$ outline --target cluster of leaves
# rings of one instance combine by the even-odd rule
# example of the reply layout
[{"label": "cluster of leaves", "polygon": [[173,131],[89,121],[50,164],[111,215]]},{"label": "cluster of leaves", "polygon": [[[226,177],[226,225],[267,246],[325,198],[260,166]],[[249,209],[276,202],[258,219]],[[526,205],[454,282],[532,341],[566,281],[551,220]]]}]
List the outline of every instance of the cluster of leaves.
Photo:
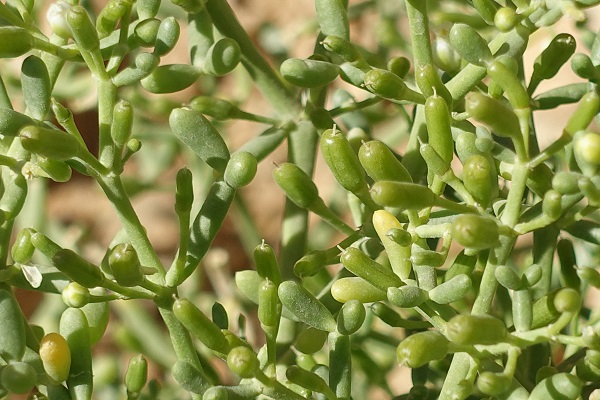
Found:
[{"label": "cluster of leaves", "polygon": [[[19,61],[18,85],[8,68],[0,80],[0,259],[0,396],[27,393],[38,399],[144,398],[243,399],[366,399],[374,389],[400,399],[498,399],[597,398],[600,392],[600,331],[598,313],[582,302],[589,288],[600,287],[598,263],[600,188],[600,136],[591,127],[600,110],[600,36],[586,28],[586,11],[599,0],[370,1],[316,0],[315,50],[305,58],[289,58],[279,46],[272,46],[275,68],[263,57],[225,0],[110,0],[96,12],[89,4],[58,0],[45,11],[49,31],[38,21],[43,2],[12,0],[0,4],[0,57]],[[50,181],[69,182],[73,170],[94,180],[116,211],[122,226],[100,259],[91,258],[39,209]],[[191,167],[179,169],[173,187],[180,245],[169,268],[159,256],[130,202],[133,190],[157,190],[157,177],[182,156]],[[258,164],[286,143],[288,160],[273,167],[273,179],[286,196],[279,243],[265,244],[244,206],[242,188],[253,183]],[[222,262],[211,256],[212,244],[231,208],[236,207],[242,239],[255,266],[228,280]],[[270,116],[245,111],[242,102],[216,97],[221,77],[232,73],[249,78],[273,108]],[[575,53],[576,39],[568,33],[557,34],[529,67],[522,59],[532,33],[553,28],[564,17],[576,22],[586,53]],[[98,120],[97,152],[93,151],[72,110],[86,85],[95,88]],[[575,102],[576,106],[551,144],[540,149],[533,114]],[[368,49],[351,41],[349,20],[361,19],[367,9],[377,11],[376,48]],[[114,369],[115,361],[92,356],[92,348],[102,339],[136,352],[122,378]],[[268,128],[234,150],[221,130],[228,120],[246,120]],[[43,320],[26,319],[12,288],[44,291]],[[318,153],[337,182],[332,200],[322,198],[312,178]],[[540,82],[553,79],[567,61],[581,81],[538,93]],[[163,59],[180,41],[181,24],[186,24],[188,62],[167,65]],[[385,377],[396,368],[412,368],[412,387],[399,394]],[[141,167],[143,182],[132,189],[123,172],[133,156]],[[182,101],[147,95],[178,92],[194,85],[205,93]],[[215,293],[203,292],[194,284],[201,269],[214,278]],[[163,368],[161,378],[148,381],[148,361]],[[378,122],[399,125],[394,134],[382,135]],[[143,301],[159,311],[159,321],[143,312]],[[309,230],[309,212],[324,222]],[[531,245],[523,249],[514,246],[520,237],[529,238]],[[217,373],[219,360],[226,363],[230,375]],[[107,329],[111,309],[119,318]],[[403,23],[410,28],[406,38],[398,32]]]}]

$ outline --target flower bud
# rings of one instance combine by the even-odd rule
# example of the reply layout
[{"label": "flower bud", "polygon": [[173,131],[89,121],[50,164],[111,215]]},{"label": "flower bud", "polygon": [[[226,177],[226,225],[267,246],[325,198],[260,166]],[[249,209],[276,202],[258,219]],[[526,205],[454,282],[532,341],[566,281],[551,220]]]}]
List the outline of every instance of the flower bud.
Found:
[{"label": "flower bud", "polygon": [[404,78],[410,69],[410,60],[402,56],[394,57],[389,60],[387,64],[387,69],[399,77]]},{"label": "flower bud", "polygon": [[424,303],[428,298],[427,292],[420,288],[416,286],[407,285],[400,287],[389,287],[387,290],[387,297],[390,302],[396,306],[402,308],[409,308],[416,307]]},{"label": "flower bud", "polygon": [[513,29],[515,25],[519,22],[519,17],[513,8],[507,7],[501,7],[496,13],[494,17],[494,24],[500,32],[508,32]]},{"label": "flower bud", "polygon": [[441,360],[446,357],[449,351],[449,342],[442,334],[436,331],[426,331],[411,335],[401,341],[396,350],[398,362],[402,365],[406,365],[410,368],[417,368],[435,360]]},{"label": "flower bud", "polygon": [[587,132],[578,138],[577,138],[574,144],[574,151],[578,159],[586,163],[596,167],[600,166],[600,134],[593,132]]},{"label": "flower bud", "polygon": [[338,130],[334,129],[330,129],[323,132],[320,140],[322,153],[325,160],[335,178],[345,190],[357,194],[368,191],[364,171],[356,154],[353,150],[344,134]]},{"label": "flower bud", "polygon": [[133,109],[128,101],[121,100],[114,106],[113,113],[113,123],[111,126],[111,136],[116,145],[121,148],[125,145],[131,136],[133,123]]},{"label": "flower bud", "polygon": [[257,173],[257,160],[251,153],[243,151],[233,153],[226,166],[224,174],[224,179],[227,184],[235,189],[239,189],[249,184]]},{"label": "flower bud", "polygon": [[498,226],[495,220],[472,214],[462,214],[455,218],[451,226],[452,238],[466,248],[479,249],[486,249],[494,246],[497,242],[499,238],[499,233]]},{"label": "flower bud", "polygon": [[405,210],[418,210],[433,206],[435,202],[436,198],[435,194],[426,186],[418,184],[405,182],[383,181],[377,181],[371,188],[370,192],[373,199],[376,203],[382,206],[396,207]]},{"label": "flower bud", "polygon": [[232,349],[227,356],[227,364],[231,371],[242,378],[250,378],[254,377],[259,367],[259,362],[253,350],[244,346],[240,346]]},{"label": "flower bud", "polygon": [[465,188],[482,207],[487,207],[490,203],[498,194],[498,180],[495,169],[492,165],[493,160],[483,155],[475,154],[467,159],[463,165],[463,174],[462,178]]},{"label": "flower bud", "polygon": [[276,182],[283,190],[288,198],[298,206],[302,208],[308,208],[312,204],[319,199],[318,189],[315,184],[307,174],[297,166],[291,163],[282,163],[275,168],[273,172],[273,176]]},{"label": "flower bud", "polygon": [[147,362],[145,358],[140,354],[140,355],[132,357],[129,362],[125,378],[125,385],[129,393],[137,393],[141,392],[145,385],[147,380]]},{"label": "flower bud", "polygon": [[338,332],[344,335],[351,335],[360,329],[366,317],[366,311],[364,306],[359,300],[352,300],[343,304],[337,318],[337,328]]},{"label": "flower bud", "polygon": [[39,354],[43,364],[44,369],[47,375],[57,384],[64,382],[68,377],[71,364],[71,354],[70,349],[64,337],[57,333],[49,333],[43,337],[43,338],[40,342]]},{"label": "flower bud", "polygon": [[578,181],[581,175],[575,172],[567,171],[558,171],[554,176],[552,180],[552,188],[561,194],[565,195],[578,193],[580,191]]},{"label": "flower bud", "polygon": [[448,40],[442,37],[437,37],[434,41],[432,45],[432,51],[434,62],[443,70],[450,73],[457,72],[460,68],[461,62],[461,58],[457,52],[453,49]]},{"label": "flower bud", "polygon": [[325,252],[320,250],[315,250],[309,252],[300,258],[294,265],[293,269],[295,275],[301,278],[312,276],[314,275],[324,267],[327,265],[327,256]]},{"label": "flower bud", "polygon": [[296,86],[304,88],[314,88],[326,85],[336,79],[339,74],[339,67],[334,64],[324,61],[308,59],[304,60],[300,59],[292,58],[284,61],[280,67],[280,71],[283,77],[289,82]]},{"label": "flower bud", "polygon": [[82,6],[72,6],[66,13],[67,20],[72,36],[77,44],[82,50],[89,51],[93,51],[99,49],[99,39],[95,28],[88,13]]},{"label": "flower bud", "polygon": [[63,0],[59,0],[49,5],[46,14],[46,18],[54,34],[62,38],[67,39],[71,37],[71,32],[67,22],[66,16],[67,12],[71,6],[70,4]]},{"label": "flower bud", "polygon": [[393,73],[382,69],[373,69],[364,74],[364,86],[370,91],[376,95],[386,99],[397,100],[395,101],[405,100],[412,101],[423,104],[423,97],[418,93],[408,88],[402,79]]},{"label": "flower bud", "polygon": [[554,220],[558,219],[562,213],[562,195],[557,191],[552,189],[547,191],[544,195],[542,203],[542,208],[544,215]]},{"label": "flower bud", "polygon": [[264,279],[268,279],[278,285],[281,281],[281,274],[273,248],[269,245],[263,242],[263,243],[254,249],[253,256],[258,275]]},{"label": "flower bud", "polygon": [[581,296],[577,290],[570,288],[563,288],[557,292],[554,298],[554,306],[556,310],[560,313],[568,312],[571,313],[577,312],[581,306],[582,302]]},{"label": "flower bud", "polygon": [[201,72],[194,66],[183,64],[171,64],[169,65],[162,65],[153,70],[151,74],[141,80],[141,83],[144,88],[151,93],[160,94],[178,92],[190,86],[195,83],[201,74]]},{"label": "flower bud", "polygon": [[31,152],[44,156],[58,160],[67,160],[76,157],[81,150],[81,146],[77,138],[65,132],[55,129],[44,128],[37,126],[26,126],[20,130],[19,134],[23,148]]},{"label": "flower bud", "polygon": [[598,79],[598,71],[594,65],[592,61],[588,55],[581,53],[576,53],[571,60],[571,67],[574,73],[580,77],[586,79],[594,81]]},{"label": "flower bud", "polygon": [[412,182],[412,178],[404,166],[387,145],[380,141],[376,140],[372,140],[363,143],[359,149],[358,154],[360,163],[368,175],[375,181],[384,180],[406,182]]},{"label": "flower bud", "polygon": [[151,18],[142,21],[134,27],[134,36],[137,42],[143,47],[153,47],[156,42],[158,31],[161,21],[155,18]]},{"label": "flower bud", "polygon": [[321,43],[324,46],[326,50],[331,51],[339,55],[344,61],[348,62],[352,62],[357,61],[362,59],[357,49],[348,41],[338,36],[330,35],[325,38]]},{"label": "flower bud", "polygon": [[125,243],[121,243],[112,248],[109,255],[108,264],[113,276],[118,284],[127,287],[135,286],[140,284],[144,281],[144,276],[140,262],[136,252],[132,245]]},{"label": "flower bud", "polygon": [[226,120],[234,117],[239,111],[238,107],[231,102],[226,100],[220,99],[210,96],[196,96],[190,102],[189,107],[196,111],[213,118],[217,120]]},{"label": "flower bud", "polygon": [[504,323],[499,319],[489,315],[480,315],[460,314],[450,319],[446,326],[446,335],[452,342],[463,345],[474,345],[478,344],[485,345],[497,344],[506,340],[509,334]]},{"label": "flower bud", "polygon": [[19,232],[11,249],[11,256],[14,262],[22,264],[28,263],[33,255],[35,248],[31,241],[31,236],[34,231],[30,228],[24,228]]},{"label": "flower bud", "polygon": [[192,303],[186,299],[179,299],[174,302],[173,311],[176,317],[194,336],[205,344],[210,349],[227,355],[229,348],[228,342],[219,327],[215,324],[207,317]]},{"label": "flower bud", "polygon": [[90,294],[89,290],[85,287],[76,282],[71,282],[63,289],[62,294],[62,299],[65,304],[69,307],[80,308],[84,306],[89,303],[90,298]]},{"label": "flower bud", "polygon": [[513,110],[500,101],[480,93],[472,92],[465,97],[465,110],[476,120],[487,126],[496,134],[504,137],[517,138],[521,136],[521,132],[519,122],[517,117]]},{"label": "flower bud", "polygon": [[281,312],[281,303],[278,297],[277,285],[273,282],[267,279],[265,279],[259,287],[258,294],[258,317],[261,324],[267,327],[276,327],[279,323]]},{"label": "flower bud", "polygon": [[100,38],[104,38],[113,32],[121,18],[124,16],[127,10],[128,6],[123,0],[110,0],[99,13],[96,20],[96,28]]},{"label": "flower bud", "polygon": [[58,160],[39,155],[37,157],[37,164],[43,172],[43,176],[47,177],[51,179],[55,182],[65,182],[69,181],[72,175],[72,170],[70,166],[66,161]]}]

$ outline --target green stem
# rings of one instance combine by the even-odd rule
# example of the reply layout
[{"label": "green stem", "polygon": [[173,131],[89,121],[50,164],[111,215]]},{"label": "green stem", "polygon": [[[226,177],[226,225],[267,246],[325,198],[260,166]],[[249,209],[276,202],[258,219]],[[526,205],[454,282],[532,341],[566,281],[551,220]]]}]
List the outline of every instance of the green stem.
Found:
[{"label": "green stem", "polygon": [[13,109],[12,104],[7,92],[6,87],[3,80],[0,75],[0,107],[5,108]]},{"label": "green stem", "polygon": [[235,119],[245,120],[260,123],[276,126],[281,124],[281,121],[276,119],[247,112],[239,110],[234,114]]},{"label": "green stem", "polygon": [[419,70],[419,68],[427,64],[432,65],[433,63],[429,29],[429,23],[427,13],[427,0],[407,0],[405,3],[409,22],[415,70]]},{"label": "green stem", "polygon": [[563,149],[566,145],[572,141],[572,136],[565,132],[563,132],[561,136],[555,141],[545,149],[532,159],[530,160],[529,165],[531,169],[536,167],[550,158],[557,152]]},{"label": "green stem", "polygon": [[299,111],[299,105],[295,96],[284,83],[282,78],[276,73],[264,58],[260,54],[246,32],[240,24],[226,0],[212,0],[205,3],[205,6],[215,26],[222,34],[235,40],[240,47],[242,54],[242,63],[249,73],[253,80],[270,104],[274,107],[278,114],[286,118],[295,117]]},{"label": "green stem", "polygon": [[552,276],[553,259],[557,244],[557,240],[560,230],[552,225],[533,232],[533,262],[537,264],[542,270],[542,276],[538,282],[533,287],[533,294],[535,299],[540,298],[545,295],[550,291]]},{"label": "green stem", "polygon": [[[469,64],[451,79],[446,85],[454,100],[458,100],[462,98],[486,76],[487,71],[485,67],[477,66],[473,64]],[[521,35],[525,33],[514,29],[508,32],[500,34],[490,41],[489,47],[493,55],[503,48],[517,48],[522,46],[526,46],[526,42]],[[533,23],[539,19],[543,14],[531,15],[530,19]],[[529,34],[533,33],[537,28],[532,24],[529,29]]]},{"label": "green stem", "polygon": [[514,166],[512,174],[511,188],[509,192],[506,205],[501,217],[501,222],[505,225],[511,228],[514,228],[518,221],[521,211],[521,204],[525,190],[527,180],[529,173],[529,166],[527,162],[521,161],[517,161]]},{"label": "green stem", "polygon": [[34,38],[33,46],[37,49],[60,58],[66,60],[74,59],[80,56],[79,51],[72,49],[63,48],[56,45],[50,42],[37,38]]},{"label": "green stem", "polygon": [[120,294],[124,296],[128,299],[142,299],[151,300],[156,297],[154,294],[132,288],[123,287],[111,280],[106,279],[103,283],[102,286],[107,289]]},{"label": "green stem", "polygon": [[116,211],[129,239],[137,252],[142,265],[157,268],[157,273],[158,283],[164,283],[165,270],[152,245],[149,240],[145,230],[141,223],[130,202],[120,177],[114,176],[99,176],[98,182]]},{"label": "green stem", "polygon": [[[513,248],[516,238],[512,236],[501,236],[500,245],[491,253],[483,273],[478,294],[472,308],[472,314],[489,314],[498,283],[495,277],[496,266],[505,264]],[[528,175],[528,163],[520,161],[515,164],[512,179],[511,188],[501,220],[503,224],[511,228],[515,226],[520,215],[521,204],[525,189]],[[456,386],[467,377],[473,360],[468,354],[460,353],[455,355],[443,385],[439,400],[450,400]]]},{"label": "green stem", "polygon": [[[205,6],[214,24],[222,34],[235,40],[240,47],[242,54],[242,63],[259,89],[280,116],[286,119],[298,117],[300,111],[299,104],[295,95],[286,85],[281,77],[260,54],[234,14],[226,0],[210,0]],[[286,200],[282,229],[281,262],[284,278],[293,276],[293,265],[305,252],[308,222],[308,212],[298,207],[290,201]],[[299,125],[297,129],[289,134],[288,141],[288,159],[311,175],[314,168],[316,148],[318,138],[311,124],[305,123]]]},{"label": "green stem", "polygon": [[103,79],[98,84],[98,103],[99,135],[99,161],[104,165],[110,168],[112,166],[115,155],[115,151],[111,136],[111,127],[113,123],[113,110],[117,100],[116,93],[116,87],[110,79]]},{"label": "green stem", "polygon": [[544,228],[556,221],[552,219],[545,215],[541,215],[540,217],[526,222],[520,223],[515,226],[514,231],[521,235],[529,232]]},{"label": "green stem", "polygon": [[411,129],[409,139],[405,153],[402,159],[402,163],[410,174],[414,181],[418,181],[426,174],[427,166],[420,152],[420,147],[421,143],[426,141],[427,133],[426,129],[424,107],[417,104],[415,115]]},{"label": "green stem", "polygon": [[325,204],[319,197],[319,201],[310,207],[311,211],[320,216],[324,221],[328,223],[339,231],[347,235],[352,235],[356,232],[353,228],[348,225],[329,208]]},{"label": "green stem", "polygon": [[190,220],[191,222],[190,210],[185,210],[187,211],[177,213],[179,221],[179,247],[177,251],[177,254],[170,268],[176,271],[183,271],[185,264],[187,256],[189,246]]},{"label": "green stem", "polygon": [[[280,262],[283,278],[286,279],[293,277],[293,267],[296,261],[304,255],[307,244],[308,228],[308,211],[297,206],[286,198],[282,228]],[[289,134],[288,143],[288,161],[297,165],[310,176],[312,176],[314,168],[318,138],[313,126],[309,122],[305,122],[298,125],[297,129]]]},{"label": "green stem", "polygon": [[256,378],[263,386],[261,389],[261,393],[272,398],[276,400],[305,400],[305,398],[296,393],[289,389],[278,381],[274,379],[271,379],[264,374],[260,369],[257,373]]},{"label": "green stem", "polygon": [[349,105],[345,106],[341,106],[328,110],[332,118],[354,111],[363,109],[369,107],[378,103],[384,100],[380,97],[376,96],[377,97],[372,97],[359,102],[353,103]]}]

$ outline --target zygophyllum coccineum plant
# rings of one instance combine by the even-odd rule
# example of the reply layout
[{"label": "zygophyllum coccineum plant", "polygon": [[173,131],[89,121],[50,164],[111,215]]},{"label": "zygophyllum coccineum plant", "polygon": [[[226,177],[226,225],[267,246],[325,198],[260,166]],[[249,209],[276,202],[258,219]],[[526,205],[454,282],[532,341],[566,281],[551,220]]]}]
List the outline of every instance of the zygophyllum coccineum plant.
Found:
[{"label": "zygophyllum coccineum plant", "polygon": [[[314,0],[314,21],[301,33],[314,41],[312,54],[300,54],[278,25],[264,26],[262,47],[250,38],[226,0],[110,0],[106,2],[7,0],[0,4],[0,167],[0,396],[29,395],[30,399],[304,399],[584,399],[600,399],[600,311],[584,298],[599,287],[600,203],[600,136],[593,124],[600,109],[600,36],[586,18],[600,0],[356,0]],[[109,245],[91,254],[44,210],[45,193],[70,181],[73,170],[95,183],[119,217],[121,228]],[[130,201],[138,192],[171,190],[178,224],[178,248],[171,260],[160,256]],[[278,238],[265,241],[240,189],[256,183],[257,165],[277,151],[288,158],[260,165],[271,170],[277,193],[263,192],[264,199],[286,195]],[[215,260],[212,243],[231,210],[249,261],[248,268],[228,277]],[[252,113],[243,87],[225,99],[223,84],[252,83],[271,108]],[[332,196],[321,196],[312,176],[319,154],[336,182]],[[16,288],[45,293],[36,315],[26,317],[15,297]],[[230,120],[241,120],[263,132],[235,146],[227,128]],[[541,111],[570,105],[562,123],[540,129],[533,118]],[[531,36],[539,31],[551,36],[549,41],[524,60]],[[85,125],[78,115],[85,98],[98,120]],[[214,292],[197,283],[204,270],[215,278]],[[568,66],[577,76],[567,85],[554,77]],[[357,27],[374,40],[356,43],[350,26]],[[180,168],[175,179],[166,183],[159,178],[172,167]],[[183,55],[176,63],[165,58],[178,43]],[[412,369],[404,385],[398,384],[398,371]],[[129,356],[129,363],[120,367],[116,354]],[[308,227],[311,213],[320,221]]]}]

